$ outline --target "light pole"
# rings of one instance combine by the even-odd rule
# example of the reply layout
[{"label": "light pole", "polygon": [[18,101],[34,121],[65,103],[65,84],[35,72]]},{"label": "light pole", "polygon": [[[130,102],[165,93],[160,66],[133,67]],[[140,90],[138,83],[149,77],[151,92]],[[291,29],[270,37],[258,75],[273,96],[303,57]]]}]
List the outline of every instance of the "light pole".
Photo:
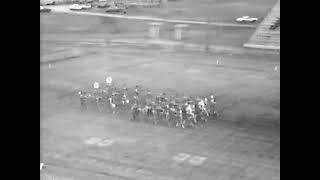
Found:
[{"label": "light pole", "polygon": [[[212,3],[216,3],[218,1],[216,0],[207,0],[207,5],[209,9],[207,19],[207,25],[206,42],[207,42],[206,45],[206,49],[210,55],[210,37],[209,39],[210,35],[210,21],[212,20],[210,16],[211,8]],[[220,31],[222,31],[222,26],[218,24],[217,24],[215,28],[214,29],[214,33],[213,38],[214,36],[214,43],[212,44],[216,44],[216,39]],[[218,21],[219,24],[220,19],[218,18],[214,18],[214,21]]]},{"label": "light pole", "polygon": [[207,28],[206,39],[205,37],[206,41],[206,49],[209,53],[210,52],[209,49],[210,43],[209,39],[210,35],[209,36],[210,30],[210,10],[212,9],[210,9],[212,1],[213,0],[207,0],[207,4],[209,11],[208,10],[207,21]]}]

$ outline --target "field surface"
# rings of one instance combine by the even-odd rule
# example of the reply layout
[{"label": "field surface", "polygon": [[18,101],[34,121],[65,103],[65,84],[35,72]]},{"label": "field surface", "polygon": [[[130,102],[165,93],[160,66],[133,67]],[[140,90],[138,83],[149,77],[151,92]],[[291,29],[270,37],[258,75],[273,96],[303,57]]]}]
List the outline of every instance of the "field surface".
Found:
[{"label": "field surface", "polygon": [[[276,53],[252,53],[243,49],[243,53],[237,54],[192,52],[183,50],[173,51],[151,47],[114,46],[108,41],[120,38],[144,38],[147,27],[143,21],[133,21],[108,18],[79,16],[63,14],[42,14],[40,20],[40,44],[41,100],[40,159],[45,165],[41,173],[42,179],[119,179],[161,179],[166,180],[175,179],[188,180],[186,179],[265,180],[280,179],[280,73],[273,68],[280,65],[280,56]],[[218,121],[209,123],[205,127],[193,129],[179,129],[132,122],[124,115],[101,114],[92,110],[81,113],[77,91],[91,86],[94,81],[102,82],[109,74],[117,84],[125,83],[130,86],[139,84],[155,91],[171,88],[181,93],[204,94],[214,91],[217,95],[217,99],[222,115]],[[217,45],[241,48],[241,43],[251,36],[247,29],[235,28],[220,32],[225,35],[218,38]],[[94,139],[105,140],[106,144],[101,146],[93,143]]]}]

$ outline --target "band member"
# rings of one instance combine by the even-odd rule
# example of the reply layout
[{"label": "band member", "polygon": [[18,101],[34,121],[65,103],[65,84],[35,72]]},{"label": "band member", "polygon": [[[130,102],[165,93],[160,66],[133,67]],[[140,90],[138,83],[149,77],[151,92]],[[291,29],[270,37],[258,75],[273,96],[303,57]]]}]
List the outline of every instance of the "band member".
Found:
[{"label": "band member", "polygon": [[130,120],[134,121],[138,121],[139,112],[139,108],[137,104],[134,104],[132,107],[132,119]]},{"label": "band member", "polygon": [[140,95],[139,94],[138,90],[138,86],[137,84],[134,90],[136,96]]},{"label": "band member", "polygon": [[87,104],[87,97],[85,93],[86,92],[79,91],[78,94],[80,98],[80,103],[82,110],[87,110],[88,109]]},{"label": "band member", "polygon": [[109,105],[112,112],[114,115],[116,108],[116,104],[114,103],[114,99],[113,101],[114,96],[113,96],[109,98]]},{"label": "band member", "polygon": [[216,104],[216,101],[214,95],[211,95],[210,97],[210,101],[212,104]]},{"label": "band member", "polygon": [[198,103],[196,103],[195,106],[194,113],[197,121],[201,121],[201,111]]}]

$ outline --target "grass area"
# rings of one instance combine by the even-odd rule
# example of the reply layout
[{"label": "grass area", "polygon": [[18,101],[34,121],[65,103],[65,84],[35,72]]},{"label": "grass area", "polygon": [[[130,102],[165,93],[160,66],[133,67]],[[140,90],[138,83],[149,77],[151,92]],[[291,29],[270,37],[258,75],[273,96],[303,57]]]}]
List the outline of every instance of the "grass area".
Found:
[{"label": "grass area", "polygon": [[[42,33],[41,37],[48,37],[48,34],[59,34],[62,36],[66,36],[67,39],[73,36],[78,36],[82,38],[90,37],[94,37],[106,40],[121,38],[148,38],[148,29],[149,27],[148,22],[136,20],[117,19],[115,18],[99,17],[85,16],[62,14],[41,14],[40,24],[41,26],[40,32],[45,32],[46,34]],[[255,29],[249,28],[222,27],[201,25],[190,25],[183,37],[183,41],[192,43],[221,45],[241,47],[243,43],[247,42],[254,30]],[[161,27],[160,34],[160,38],[171,40],[174,40],[174,23],[166,23]]]},{"label": "grass area", "polygon": [[[79,57],[71,61],[65,61],[54,64],[50,68],[46,65],[40,66],[41,76],[41,146],[43,162],[53,162],[58,165],[63,166],[65,170],[72,171],[67,167],[105,172],[141,179],[145,179],[145,174],[138,173],[139,169],[153,175],[152,179],[208,179],[217,178],[234,180],[261,179],[277,179],[279,175],[280,150],[278,142],[280,137],[279,133],[280,113],[280,78],[279,74],[273,71],[273,66],[279,63],[279,56],[257,57],[238,57],[214,54],[210,56],[201,53],[179,52],[170,53],[158,50],[126,48],[122,47],[95,48],[97,54]],[[160,91],[169,88],[182,92],[201,95],[211,91],[216,91],[219,108],[227,107],[221,120],[204,128],[200,128],[193,130],[186,130],[132,123],[126,118],[104,114],[99,114],[95,111],[79,112],[79,100],[76,91],[89,86],[95,81],[103,82],[106,75],[111,75],[116,83],[120,84],[125,83],[129,86],[140,84],[155,91]],[[195,167],[184,164],[178,167],[172,160],[172,156],[181,152],[207,157],[206,163],[199,167]],[[109,147],[102,148],[84,145],[83,141],[91,137],[102,137],[121,139],[116,143]],[[81,51],[92,50],[93,47],[89,46],[77,49]],[[49,47],[64,47],[64,45],[42,44]],[[217,58],[222,58],[220,66],[214,64]],[[237,122],[237,126],[228,126],[226,122]],[[251,168],[250,173],[243,172],[247,168]],[[231,161],[238,164],[230,166]]]}]

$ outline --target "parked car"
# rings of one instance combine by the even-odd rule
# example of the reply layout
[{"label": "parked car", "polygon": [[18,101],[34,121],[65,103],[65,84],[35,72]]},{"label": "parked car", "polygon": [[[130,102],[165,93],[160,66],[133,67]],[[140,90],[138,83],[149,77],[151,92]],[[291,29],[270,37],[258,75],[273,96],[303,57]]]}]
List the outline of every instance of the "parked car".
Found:
[{"label": "parked car", "polygon": [[81,4],[92,3],[94,1],[92,0],[78,0],[78,3]]},{"label": "parked car", "polygon": [[106,2],[104,1],[99,1],[98,4],[98,6],[96,7],[101,8],[107,8],[111,6]]},{"label": "parked car", "polygon": [[121,12],[125,14],[126,14],[126,13],[125,9],[117,7],[118,6],[111,6],[108,8],[107,9],[105,12],[110,13],[121,13]]},{"label": "parked car", "polygon": [[110,13],[118,13],[122,12],[122,13],[126,14],[126,5],[125,7],[123,3],[119,3],[111,2],[113,3],[109,3],[110,7],[109,6],[105,12]]},{"label": "parked car", "polygon": [[92,7],[91,4],[82,4],[81,7],[82,5],[82,9],[90,9]]},{"label": "parked car", "polygon": [[253,22],[258,21],[258,18],[254,18],[249,16],[242,16],[244,17],[237,18],[236,21],[239,22]]},{"label": "parked car", "polygon": [[42,6],[40,6],[40,12],[51,12],[51,9],[47,8],[45,8]]},{"label": "parked car", "polygon": [[128,9],[128,7],[123,3],[120,2],[116,3],[117,2],[113,3],[119,8],[124,9]]},{"label": "parked car", "polygon": [[55,1],[51,0],[46,0],[45,3],[45,5],[55,5]]},{"label": "parked car", "polygon": [[79,4],[73,4],[70,6],[70,10],[81,10],[83,7]]}]

